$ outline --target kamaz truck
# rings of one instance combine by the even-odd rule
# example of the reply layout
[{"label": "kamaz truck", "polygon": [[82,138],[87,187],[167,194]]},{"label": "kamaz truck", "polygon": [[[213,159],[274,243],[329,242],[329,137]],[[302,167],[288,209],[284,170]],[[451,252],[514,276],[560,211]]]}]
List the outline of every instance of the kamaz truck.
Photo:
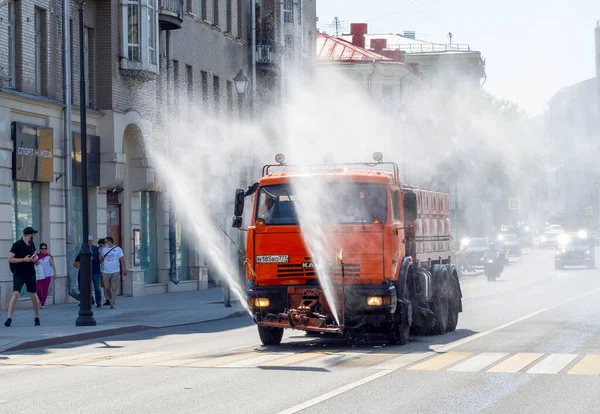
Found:
[{"label": "kamaz truck", "polygon": [[[261,179],[246,190],[236,189],[233,226],[241,229],[245,198],[253,197],[251,220],[247,228],[246,257],[247,291],[248,303],[263,345],[279,345],[285,329],[303,330],[311,333],[332,333],[354,337],[367,333],[385,334],[392,344],[406,344],[411,332],[441,334],[455,330],[462,307],[462,294],[451,245],[448,195],[424,190],[401,183],[397,164],[383,161],[382,153],[374,153],[374,162],[301,166],[288,165],[282,153],[276,156],[276,164],[264,165]],[[328,259],[326,275],[320,275],[308,249],[304,232],[310,223],[302,223],[295,204],[301,201],[296,191],[298,183],[308,179],[326,189],[325,194],[335,194],[329,213],[334,212],[336,218],[321,229],[327,236],[330,250],[338,253]],[[325,287],[321,282],[325,276],[330,280],[334,307],[326,299]]]}]

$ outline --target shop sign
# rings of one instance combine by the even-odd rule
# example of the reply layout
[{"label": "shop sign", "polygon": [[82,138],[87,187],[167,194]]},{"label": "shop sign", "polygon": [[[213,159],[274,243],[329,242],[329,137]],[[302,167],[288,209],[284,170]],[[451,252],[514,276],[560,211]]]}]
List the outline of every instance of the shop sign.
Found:
[{"label": "shop sign", "polygon": [[16,122],[13,122],[11,132],[14,145],[13,156],[13,179],[17,181],[42,182],[52,182],[54,178],[53,175],[53,128],[43,127]]},{"label": "shop sign", "polygon": [[[87,135],[87,145],[88,177],[88,186],[100,186],[100,136]],[[82,158],[81,145],[81,135],[78,133],[73,133],[72,172],[73,172],[72,181],[73,185],[81,186],[82,182],[82,173],[81,162]]]}]

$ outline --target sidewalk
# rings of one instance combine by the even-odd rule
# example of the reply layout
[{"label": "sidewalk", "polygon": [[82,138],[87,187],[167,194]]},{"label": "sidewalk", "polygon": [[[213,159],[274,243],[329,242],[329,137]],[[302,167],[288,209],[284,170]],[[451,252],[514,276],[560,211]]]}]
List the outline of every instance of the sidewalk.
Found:
[{"label": "sidewalk", "polygon": [[14,315],[12,326],[8,328],[3,325],[7,314],[5,310],[0,313],[0,352],[60,344],[156,328],[190,324],[247,315],[243,307],[232,297],[232,307],[226,308],[223,303],[223,292],[221,288],[212,288],[205,290],[136,297],[118,297],[115,309],[93,307],[94,317],[97,323],[96,327],[79,327],[75,326],[79,308],[77,304],[67,304],[48,306],[40,311],[41,327],[34,326],[34,318],[32,309],[17,310]]}]

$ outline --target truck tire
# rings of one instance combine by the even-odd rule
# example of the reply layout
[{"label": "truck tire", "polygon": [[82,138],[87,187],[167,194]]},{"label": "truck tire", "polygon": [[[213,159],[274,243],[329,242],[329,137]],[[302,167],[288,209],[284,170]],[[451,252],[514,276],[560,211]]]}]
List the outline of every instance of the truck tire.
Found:
[{"label": "truck tire", "polygon": [[444,268],[442,275],[439,288],[438,288],[436,297],[433,300],[432,308],[435,318],[435,324],[432,330],[433,334],[444,334],[447,330],[450,311],[449,300],[450,293],[449,278],[447,270]]},{"label": "truck tire", "polygon": [[460,308],[460,289],[458,283],[458,279],[455,273],[450,276],[450,289],[449,310],[448,323],[447,327],[446,332],[454,332],[456,329],[458,321]]},{"label": "truck tire", "polygon": [[260,326],[259,324],[258,329],[259,335],[262,343],[267,346],[271,346],[280,345],[282,338],[284,329],[282,328]]},{"label": "truck tire", "polygon": [[[391,321],[388,326],[388,333],[387,331],[388,341],[393,345],[403,345],[407,344],[410,338],[410,332],[411,328],[410,323],[412,318],[407,315],[404,311],[400,310],[402,305],[399,302],[395,316],[399,318]],[[410,294],[405,283],[403,301],[408,301],[408,306],[405,307],[408,313],[412,311],[412,306],[410,302]]]}]

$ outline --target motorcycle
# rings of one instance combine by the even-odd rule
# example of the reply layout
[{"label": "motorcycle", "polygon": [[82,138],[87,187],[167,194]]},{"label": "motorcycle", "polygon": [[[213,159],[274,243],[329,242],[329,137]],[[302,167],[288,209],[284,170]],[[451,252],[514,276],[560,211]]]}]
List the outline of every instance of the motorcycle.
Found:
[{"label": "motorcycle", "polygon": [[503,261],[498,251],[488,251],[484,258],[484,272],[487,277],[488,282],[494,282],[500,275],[503,270],[504,266]]}]

